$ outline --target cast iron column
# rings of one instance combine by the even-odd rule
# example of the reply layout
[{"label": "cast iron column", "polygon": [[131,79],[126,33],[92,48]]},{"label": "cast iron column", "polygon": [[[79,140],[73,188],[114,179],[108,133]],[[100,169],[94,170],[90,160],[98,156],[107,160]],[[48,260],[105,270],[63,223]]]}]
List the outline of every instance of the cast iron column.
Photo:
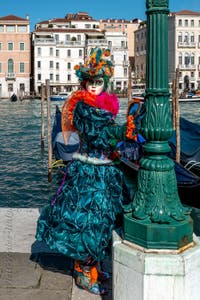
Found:
[{"label": "cast iron column", "polygon": [[178,195],[177,184],[173,161],[165,155],[170,151],[168,140],[172,134],[171,110],[170,109],[168,81],[168,0],[146,0],[147,28],[147,45],[146,94],[145,98],[146,102],[146,114],[143,120],[141,131],[147,141],[145,148],[145,155],[140,161],[140,168],[137,181],[137,190],[132,205],[132,211],[124,215],[124,237],[125,239],[147,248],[168,249],[178,249],[192,242],[193,227],[193,223],[190,217],[190,211],[184,207],[181,203]]}]

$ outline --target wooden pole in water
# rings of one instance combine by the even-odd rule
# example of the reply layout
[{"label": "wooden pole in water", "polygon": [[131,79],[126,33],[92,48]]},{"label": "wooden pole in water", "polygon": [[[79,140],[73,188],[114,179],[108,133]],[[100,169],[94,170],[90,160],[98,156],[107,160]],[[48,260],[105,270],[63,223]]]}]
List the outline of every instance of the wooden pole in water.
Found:
[{"label": "wooden pole in water", "polygon": [[172,126],[175,131],[176,125],[175,125],[176,123],[176,102],[175,104],[176,98],[176,89],[175,91],[176,83],[176,79],[174,79],[172,83]]},{"label": "wooden pole in water", "polygon": [[44,149],[44,104],[45,92],[45,88],[43,83],[41,86],[41,148]]},{"label": "wooden pole in water", "polygon": [[131,73],[131,67],[129,62],[128,73],[128,104],[131,102],[132,98],[132,88]]},{"label": "wooden pole in water", "polygon": [[51,182],[52,180],[52,139],[51,134],[52,136],[51,127],[51,117],[50,100],[50,84],[49,79],[46,79],[46,89],[47,105],[47,109],[48,127],[48,181]]},{"label": "wooden pole in water", "polygon": [[180,115],[179,98],[179,70],[177,67],[176,72],[175,89],[175,102],[176,120],[175,124],[176,136],[176,162],[180,163]]}]

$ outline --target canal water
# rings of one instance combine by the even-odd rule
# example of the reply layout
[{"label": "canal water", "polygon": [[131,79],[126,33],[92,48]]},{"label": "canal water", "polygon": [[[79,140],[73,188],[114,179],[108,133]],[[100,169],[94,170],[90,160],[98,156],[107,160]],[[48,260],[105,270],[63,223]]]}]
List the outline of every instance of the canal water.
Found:
[{"label": "canal water", "polygon": [[[41,130],[41,115],[40,100],[26,100],[14,102],[7,100],[0,100],[0,207],[43,207],[55,193],[58,187],[56,171],[53,175],[53,179],[50,184],[47,179],[48,171],[48,156],[47,133],[47,117],[45,112],[45,149],[41,150],[40,144]],[[181,115],[186,118],[194,122],[200,123],[200,103],[181,103]],[[118,118],[118,122],[122,123],[125,118],[125,114],[127,106],[127,99],[121,99],[120,102],[121,109]],[[52,122],[54,116],[56,104],[61,108],[64,102],[51,102],[51,106]],[[46,102],[45,109],[46,111]]]}]

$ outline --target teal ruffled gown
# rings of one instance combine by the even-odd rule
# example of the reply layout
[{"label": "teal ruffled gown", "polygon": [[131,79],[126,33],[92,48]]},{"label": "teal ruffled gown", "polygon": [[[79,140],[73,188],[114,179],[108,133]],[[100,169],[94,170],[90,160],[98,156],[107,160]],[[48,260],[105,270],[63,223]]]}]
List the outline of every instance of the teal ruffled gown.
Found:
[{"label": "teal ruffled gown", "polygon": [[[51,203],[44,208],[38,220],[36,238],[40,241],[45,241],[51,249],[57,251],[77,260],[86,260],[89,256],[98,261],[104,258],[109,243],[111,239],[112,231],[115,228],[116,216],[123,213],[123,204],[130,203],[130,196],[124,180],[123,173],[112,163],[106,163],[118,140],[124,140],[126,130],[125,126],[117,126],[114,122],[112,114],[110,112],[90,106],[81,101],[76,104],[74,112],[74,124],[80,136],[80,146],[78,158],[72,160],[68,168],[66,179],[61,191],[53,205]],[[103,164],[97,164],[93,163],[95,157]]]}]

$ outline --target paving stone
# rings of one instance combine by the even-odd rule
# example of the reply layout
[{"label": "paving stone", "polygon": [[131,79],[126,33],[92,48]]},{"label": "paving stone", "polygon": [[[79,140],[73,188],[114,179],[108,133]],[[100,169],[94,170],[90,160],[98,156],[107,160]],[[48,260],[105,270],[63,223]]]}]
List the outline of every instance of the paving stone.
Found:
[{"label": "paving stone", "polygon": [[71,289],[70,291],[62,290],[49,290],[29,289],[0,289],[0,300],[71,300]]}]

